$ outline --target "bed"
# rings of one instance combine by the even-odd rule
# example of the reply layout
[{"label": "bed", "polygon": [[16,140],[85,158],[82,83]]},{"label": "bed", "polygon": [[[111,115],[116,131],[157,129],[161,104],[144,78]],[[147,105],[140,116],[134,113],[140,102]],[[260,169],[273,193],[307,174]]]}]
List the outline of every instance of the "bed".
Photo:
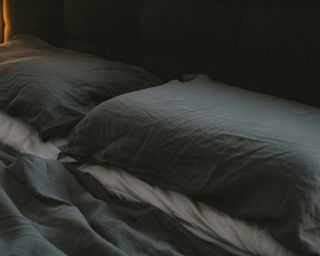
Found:
[{"label": "bed", "polygon": [[[20,214],[16,217],[22,221],[5,227],[12,232],[11,239],[10,245],[3,243],[2,253],[15,253],[19,255],[20,251],[26,250],[30,253],[41,253],[41,249],[51,255],[78,255],[79,240],[63,247],[55,245],[61,233],[51,234],[37,225],[48,225],[62,232],[61,225],[66,225],[70,228],[70,234],[64,236],[61,241],[67,241],[77,236],[69,221],[70,216],[61,224],[57,217],[64,219],[64,211],[58,211],[59,216],[48,214],[58,206],[45,203],[52,197],[52,201],[65,195],[60,195],[61,185],[68,184],[65,189],[69,190],[80,185],[84,186],[82,193],[92,193],[94,197],[84,199],[87,204],[93,203],[97,196],[100,205],[120,207],[116,204],[124,204],[123,209],[124,213],[114,213],[121,216],[119,221],[128,224],[126,217],[131,220],[131,213],[139,220],[145,221],[153,215],[153,211],[159,211],[160,224],[154,219],[154,223],[162,227],[168,228],[168,224],[163,222],[164,216],[174,224],[178,220],[184,232],[192,234],[191,239],[201,239],[203,244],[193,251],[180,251],[176,252],[188,255],[194,255],[200,252],[204,255],[220,255],[226,255],[224,251],[238,255],[249,255],[253,254],[270,255],[291,255],[285,249],[275,243],[271,237],[264,231],[232,218],[204,204],[194,202],[187,197],[175,192],[151,186],[114,166],[105,167],[85,164],[78,165],[76,173],[73,166],[76,161],[71,158],[64,158],[59,161],[54,161],[60,151],[58,146],[66,144],[65,139],[53,140],[43,143],[35,131],[20,121],[9,117],[1,112],[1,121],[3,125],[0,133],[1,141],[2,184],[2,209],[16,209]],[[85,214],[74,197],[77,197],[79,192],[68,191],[68,197],[72,193],[69,199],[75,211],[80,211],[73,217],[81,219],[85,222],[94,221],[94,217]],[[89,250],[82,253],[101,255],[108,255],[113,250],[106,248],[102,250],[95,249],[95,238],[90,237],[88,244],[83,246]],[[21,200],[36,204],[37,211],[42,207],[46,208],[43,212],[32,212],[30,204],[24,205]],[[108,218],[113,218],[115,214],[108,212],[108,214],[93,207],[92,211]],[[30,231],[30,246],[21,238]],[[141,232],[140,225],[145,228],[143,223],[131,229]],[[25,199],[21,198],[21,193],[30,193],[29,197]],[[6,205],[6,197],[11,197],[11,205]],[[65,181],[66,175],[77,185]],[[181,240],[181,234],[177,234],[172,239]],[[47,192],[51,195],[41,204],[38,200],[48,197]],[[128,239],[127,243],[134,245],[137,241]],[[18,226],[25,231],[19,232],[14,231]],[[3,231],[3,239],[8,236],[8,231]],[[6,176],[16,172],[20,172],[10,178]],[[161,234],[160,230],[155,227],[154,233]],[[122,234],[118,238],[126,240],[126,235]],[[157,252],[143,252],[147,255],[153,255]],[[143,250],[137,249],[137,255],[141,255]],[[3,213],[3,221],[7,219],[5,211]],[[48,185],[55,193],[46,190]],[[168,233],[164,232],[162,236],[167,239]],[[98,233],[95,227],[90,233]],[[156,235],[156,242],[160,239],[160,235]],[[120,246],[118,250],[127,251]],[[170,233],[174,234],[174,229],[170,229]],[[109,238],[104,237],[106,244]],[[64,164],[70,168],[65,170]],[[116,242],[114,248],[120,245]],[[85,234],[90,231],[81,231]],[[41,240],[38,232],[42,234]],[[13,248],[11,242],[16,244]],[[61,173],[51,174],[56,171]],[[131,250],[129,255],[134,255]],[[54,165],[48,169],[48,165]],[[160,255],[166,255],[162,251]],[[78,179],[82,181],[78,184]],[[96,191],[98,186],[100,191]],[[32,173],[32,177],[28,176]],[[145,215],[141,214],[145,211]],[[54,251],[51,247],[55,247]]]},{"label": "bed", "polygon": [[[101,214],[96,219],[103,222],[97,225],[109,227],[111,223],[104,224],[101,215],[111,221],[122,221],[124,225],[133,225],[128,220],[134,215],[136,220],[146,220],[155,214],[159,220],[154,220],[154,231],[157,235],[150,238],[161,242],[161,235],[168,240],[169,233],[159,230],[160,227],[168,230],[168,221],[175,225],[177,220],[183,233],[189,234],[193,245],[198,238],[203,243],[189,251],[185,251],[184,244],[180,247],[175,248],[176,252],[171,252],[167,255],[175,255],[181,253],[185,255],[195,255],[201,252],[202,255],[256,255],[292,255],[288,251],[278,244],[263,230],[233,218],[202,203],[193,201],[182,194],[152,186],[114,166],[105,167],[96,165],[80,164],[75,160],[69,157],[65,157],[56,162],[60,151],[59,147],[66,144],[66,139],[53,139],[43,143],[36,131],[21,121],[10,117],[4,113],[0,113],[1,127],[0,131],[2,179],[2,209],[17,210],[16,214],[10,213],[11,218],[16,217],[19,221],[10,225],[7,220],[9,213],[3,212],[3,222],[8,225],[4,227],[3,240],[8,237],[8,230],[12,231],[10,243],[3,243],[2,253],[9,255],[13,253],[18,255],[23,251],[34,254],[46,252],[50,255],[78,255],[79,242],[87,251],[83,250],[83,254],[109,255],[116,246],[123,254],[130,248],[129,255],[134,255],[131,248],[138,241],[128,239],[126,232],[119,234],[119,239],[124,240],[127,244],[124,248],[112,239],[110,243],[115,243],[108,247],[108,237],[104,237],[104,244],[103,249],[99,249],[97,238],[100,234],[96,228],[82,230],[84,236],[88,236],[89,244],[83,245],[84,241],[68,242],[68,246],[62,244],[66,241],[73,240],[77,235],[73,232],[80,232],[78,228],[72,227],[68,215],[70,214],[82,225],[88,221],[95,221],[94,216],[87,215],[78,201],[81,193],[88,193],[84,202],[90,204],[99,199],[97,206],[91,207],[94,214]],[[45,203],[49,200],[64,199],[71,194],[70,203],[73,207],[68,213],[58,211],[53,217],[50,213],[58,206]],[[175,232],[175,228],[170,230],[170,235],[174,235],[173,240],[183,239],[183,244],[188,240]],[[57,229],[58,233],[52,234],[39,226],[50,224],[51,228]],[[136,255],[158,255],[155,251],[150,252],[137,249]],[[136,224],[131,230],[143,233],[145,224]],[[100,207],[106,207],[111,205],[117,210],[106,213]],[[66,232],[61,226],[67,225],[70,233],[61,238],[62,234]],[[33,207],[28,204],[22,203],[27,201],[36,205],[37,211],[32,213]],[[81,186],[83,191],[69,191]],[[30,236],[28,242],[23,238],[26,233]],[[21,193],[30,195],[25,199],[21,197]],[[58,236],[61,241],[61,245],[56,245]],[[59,194],[63,190],[67,190],[68,194]],[[89,192],[93,194],[93,198],[88,198]],[[64,184],[68,184],[65,189],[60,186]],[[47,198],[42,205],[41,198]],[[146,234],[147,238],[150,231],[148,227]],[[60,218],[68,218],[61,223]],[[148,244],[143,244],[143,248],[147,248]],[[47,186],[54,191],[47,191]],[[123,207],[122,212],[118,212],[119,208]],[[15,231],[19,226],[20,232]],[[164,251],[159,255],[166,255]],[[72,211],[81,211],[76,214]]]},{"label": "bed", "polygon": [[320,58],[319,18],[317,4],[311,1],[302,6],[284,1],[197,1],[167,0],[130,1],[54,0],[2,0],[4,19],[0,24],[5,41],[0,48],[0,255],[278,255],[319,255],[320,169],[320,121],[319,98],[316,92],[319,81],[315,71]]}]

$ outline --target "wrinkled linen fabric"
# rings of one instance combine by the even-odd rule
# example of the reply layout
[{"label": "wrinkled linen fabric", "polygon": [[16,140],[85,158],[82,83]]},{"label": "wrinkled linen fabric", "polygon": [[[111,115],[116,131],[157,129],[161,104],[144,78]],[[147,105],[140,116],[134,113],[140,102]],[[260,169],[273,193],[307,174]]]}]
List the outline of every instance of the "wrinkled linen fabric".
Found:
[{"label": "wrinkled linen fabric", "polygon": [[162,84],[158,78],[139,67],[131,66],[120,62],[108,61],[93,55],[85,54],[61,48],[54,47],[41,40],[31,36],[17,36],[14,40],[0,45],[0,108],[11,115],[19,117],[37,129],[44,140],[58,136],[62,137],[67,135],[76,123],[95,106],[104,101],[121,94]]},{"label": "wrinkled linen fabric", "polygon": [[[243,222],[234,219],[212,208],[198,202],[194,202],[184,195],[174,192],[151,186],[120,169],[112,166],[107,167],[87,165],[83,165],[78,169],[89,174],[105,187],[106,191],[124,200],[139,202],[151,205],[171,216],[177,218],[181,224],[195,235],[210,243],[215,244],[229,252],[238,255],[248,255],[255,254],[267,256],[291,256],[291,253],[275,243],[272,238],[262,230],[251,226]],[[67,139],[55,140],[50,140],[46,143],[42,142],[37,133],[34,129],[23,122],[0,112],[0,143],[5,144],[19,152],[39,156],[43,158],[55,160],[60,152],[59,146],[67,144]],[[4,160],[4,157],[13,160],[12,156],[0,152],[0,159]],[[63,158],[62,162],[74,162],[74,159]]]},{"label": "wrinkled linen fabric", "polygon": [[[176,220],[151,206],[134,202],[127,202],[99,190],[100,184],[92,178],[79,176],[80,172],[74,174],[61,163],[53,160],[47,160],[31,155],[14,153],[14,151],[6,146],[0,144],[0,255],[12,255],[40,256],[45,255],[93,255],[97,256],[114,255],[120,256],[129,255],[162,255],[166,256],[195,255],[232,255],[211,244],[207,243],[193,235],[179,224]],[[85,184],[80,183],[81,179]]]},{"label": "wrinkled linen fabric", "polygon": [[152,186],[121,169],[114,166],[102,167],[104,166],[82,165],[79,170],[89,174],[99,181],[107,191],[121,198],[131,201],[148,203],[168,214],[177,218],[186,228],[199,237],[211,243],[216,244],[228,251],[237,255],[252,255],[275,256],[294,256],[295,254],[286,249],[274,240],[264,229],[246,222],[233,218],[226,214],[200,202],[191,200],[190,198],[174,191],[166,190],[156,186]]}]

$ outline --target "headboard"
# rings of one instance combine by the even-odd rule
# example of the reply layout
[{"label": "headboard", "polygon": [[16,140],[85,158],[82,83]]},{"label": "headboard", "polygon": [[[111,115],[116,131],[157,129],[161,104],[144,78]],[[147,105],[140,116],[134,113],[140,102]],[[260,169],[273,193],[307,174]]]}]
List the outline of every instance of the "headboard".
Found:
[{"label": "headboard", "polygon": [[208,73],[215,79],[231,84],[319,106],[320,100],[316,93],[320,85],[318,70],[320,66],[320,10],[316,0],[291,1],[287,0],[229,0],[3,0],[5,4],[7,35],[8,39],[19,33],[31,33],[61,46],[94,53],[103,57],[141,65],[154,72],[165,80],[178,77],[184,73]]}]

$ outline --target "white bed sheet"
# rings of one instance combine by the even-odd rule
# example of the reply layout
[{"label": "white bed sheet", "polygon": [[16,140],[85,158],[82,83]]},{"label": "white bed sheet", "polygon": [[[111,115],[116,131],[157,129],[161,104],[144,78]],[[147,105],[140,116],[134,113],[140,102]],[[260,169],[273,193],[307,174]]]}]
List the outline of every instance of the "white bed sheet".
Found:
[{"label": "white bed sheet", "polygon": [[234,219],[202,203],[191,201],[188,197],[176,192],[165,190],[155,186],[151,186],[119,168],[111,166],[107,167],[84,165],[79,168],[80,170],[89,174],[96,178],[107,190],[118,196],[129,200],[147,203],[152,205],[172,216],[176,217],[186,228],[199,237],[211,243],[218,244],[227,250],[238,255],[289,256],[294,255],[276,242],[270,235],[260,228],[247,224],[242,221]]},{"label": "white bed sheet", "polygon": [[20,119],[13,118],[2,112],[0,112],[0,143],[8,145],[22,153],[27,153],[36,155],[41,157],[45,159],[57,159],[59,151],[58,146],[61,140],[53,140],[46,143],[42,142],[37,132],[28,125],[19,120]]},{"label": "white bed sheet", "polygon": [[[216,244],[237,255],[289,256],[293,255],[276,242],[263,230],[232,218],[216,210],[198,202],[194,202],[187,197],[175,192],[164,190],[158,187],[153,187],[129,174],[119,168],[113,167],[106,167],[87,165],[82,165],[80,170],[93,176],[110,192],[124,199],[146,203],[154,206],[179,220],[186,228],[199,237],[209,242]],[[57,159],[59,152],[59,146],[63,145],[66,141],[65,139],[52,140],[45,143],[41,141],[37,132],[29,126],[17,119],[11,117],[0,111],[0,142],[10,146],[22,153],[27,153],[36,155],[46,159]]]}]

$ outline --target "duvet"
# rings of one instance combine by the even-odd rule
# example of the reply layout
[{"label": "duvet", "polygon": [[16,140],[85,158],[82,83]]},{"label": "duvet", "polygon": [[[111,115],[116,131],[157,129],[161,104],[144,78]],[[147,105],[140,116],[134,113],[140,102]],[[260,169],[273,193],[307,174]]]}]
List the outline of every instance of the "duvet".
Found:
[{"label": "duvet", "polygon": [[123,201],[106,193],[96,180],[78,172],[74,167],[66,166],[59,162],[25,154],[19,154],[6,145],[0,145],[0,255],[23,255],[38,256],[47,255],[96,255],[140,255],[230,255],[220,249],[197,238],[187,231],[172,218],[150,206],[138,203]]}]

